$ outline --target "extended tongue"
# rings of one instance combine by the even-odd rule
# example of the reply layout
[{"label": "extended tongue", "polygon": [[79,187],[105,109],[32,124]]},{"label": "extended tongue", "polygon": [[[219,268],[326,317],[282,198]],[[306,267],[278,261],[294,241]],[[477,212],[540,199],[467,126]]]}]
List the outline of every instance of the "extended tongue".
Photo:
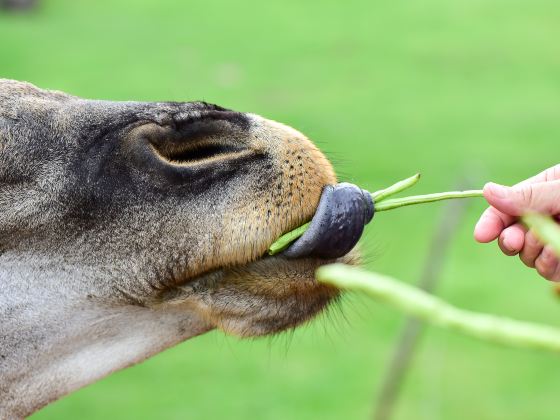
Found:
[{"label": "extended tongue", "polygon": [[283,256],[290,258],[315,257],[329,259],[341,257],[349,252],[356,244],[360,238],[365,226],[372,218],[374,214],[374,204],[370,193],[350,183],[341,183],[334,186],[330,185],[325,187],[322,193],[318,207],[309,227],[302,236],[283,252]]}]

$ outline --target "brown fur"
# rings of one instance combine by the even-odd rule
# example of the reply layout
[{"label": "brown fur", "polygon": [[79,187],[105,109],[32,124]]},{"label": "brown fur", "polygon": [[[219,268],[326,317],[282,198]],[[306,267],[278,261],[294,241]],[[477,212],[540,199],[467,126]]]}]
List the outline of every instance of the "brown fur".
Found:
[{"label": "brown fur", "polygon": [[[265,251],[280,235],[311,219],[325,185],[337,182],[331,163],[305,136],[291,128],[255,115],[234,112],[204,103],[150,103],[95,101],[37,88],[30,84],[0,79],[0,337],[0,418],[26,416],[42,406],[112,372],[141,361],[170,346],[215,328],[240,336],[261,336],[297,326],[323,309],[338,292],[314,281],[314,269],[330,261],[311,258],[289,260],[281,256],[269,257]],[[355,250],[337,261],[358,263]]]}]

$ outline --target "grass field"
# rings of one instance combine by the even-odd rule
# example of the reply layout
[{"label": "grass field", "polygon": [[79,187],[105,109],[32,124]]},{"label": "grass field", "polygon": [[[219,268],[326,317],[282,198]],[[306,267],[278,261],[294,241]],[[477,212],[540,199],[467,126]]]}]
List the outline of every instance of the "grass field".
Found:
[{"label": "grass field", "polygon": [[[374,190],[419,171],[424,175],[417,192],[450,190],[459,178],[467,174],[476,188],[488,180],[511,184],[559,161],[560,101],[560,2],[549,0],[507,0],[317,1],[285,0],[279,2],[146,0],[44,0],[40,9],[31,15],[0,15],[0,77],[18,79],[88,97],[121,100],[206,100],[239,110],[258,113],[294,126],[309,135],[331,157],[341,178]],[[56,419],[366,419],[371,413],[376,390],[403,319],[398,313],[358,296],[347,296],[341,308],[292,333],[273,338],[242,341],[214,332],[177,346],[136,367],[118,373],[53,404],[33,417],[37,420]],[[557,419],[560,365],[556,356],[498,347],[431,328],[426,335],[404,387],[396,414],[396,419]],[[551,286],[516,260],[501,256],[495,247],[475,244],[471,229],[484,206],[481,200],[474,200],[449,253],[438,293],[458,306],[560,326],[560,303],[551,292]],[[409,281],[416,281],[442,207],[436,204],[377,215],[362,241],[367,267]]]}]

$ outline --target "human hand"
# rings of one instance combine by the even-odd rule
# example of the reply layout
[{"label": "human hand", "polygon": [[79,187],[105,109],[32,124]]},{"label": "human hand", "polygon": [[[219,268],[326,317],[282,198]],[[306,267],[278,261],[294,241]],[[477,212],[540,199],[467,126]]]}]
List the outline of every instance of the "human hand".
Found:
[{"label": "human hand", "polygon": [[553,216],[560,221],[560,164],[549,169],[512,187],[508,187],[493,183],[486,184],[484,188],[484,195],[490,206],[481,216],[474,230],[474,237],[479,242],[485,243],[490,242],[498,238],[498,244],[503,253],[509,256],[519,255],[524,264],[531,268],[535,268],[542,277],[552,281],[560,281],[560,265],[559,256],[555,255],[551,247],[542,245],[532,231],[519,222],[519,217],[526,213],[531,211]]}]

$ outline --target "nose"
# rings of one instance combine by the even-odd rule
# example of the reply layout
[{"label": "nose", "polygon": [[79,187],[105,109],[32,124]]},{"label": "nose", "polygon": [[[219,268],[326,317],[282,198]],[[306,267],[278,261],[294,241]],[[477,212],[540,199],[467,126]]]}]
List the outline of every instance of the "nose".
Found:
[{"label": "nose", "polygon": [[328,259],[341,257],[349,252],[356,244],[362,235],[365,225],[370,222],[374,214],[374,203],[369,193],[350,183],[341,183],[334,185],[329,185],[324,188],[315,214],[306,232],[294,243],[284,251],[284,255],[289,258],[315,257]]}]

